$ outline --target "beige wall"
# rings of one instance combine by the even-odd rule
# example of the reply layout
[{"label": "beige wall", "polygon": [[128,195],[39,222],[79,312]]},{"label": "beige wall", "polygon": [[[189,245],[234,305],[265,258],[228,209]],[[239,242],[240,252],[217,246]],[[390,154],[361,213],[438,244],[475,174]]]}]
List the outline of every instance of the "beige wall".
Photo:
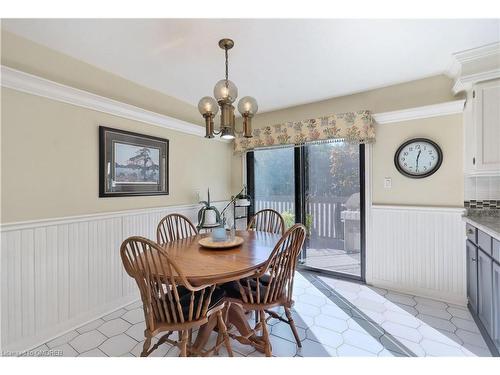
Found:
[{"label": "beige wall", "polygon": [[[184,134],[9,90],[2,89],[2,185],[2,222],[9,222],[195,202],[195,190],[211,187],[214,199],[226,199],[241,188],[242,180],[241,157],[232,156],[231,146],[222,143]],[[463,201],[462,167],[461,116],[448,116],[440,118],[377,126],[377,143],[373,146],[374,184],[373,203],[461,206]],[[70,57],[9,33],[2,32],[2,64],[58,82],[197,124],[201,124],[201,119],[195,107],[174,98],[149,89]],[[170,196],[98,199],[98,160],[97,127],[101,124],[170,139]],[[456,99],[451,93],[452,81],[443,75],[261,114],[254,119],[254,127],[354,110],[369,109],[376,113],[438,103]],[[435,176],[417,182],[403,177],[395,171],[392,160],[394,150],[405,140],[413,136],[428,136],[442,145],[445,156],[443,166]],[[393,178],[393,188],[388,191],[383,189],[383,180],[385,176]],[[74,169],[75,164],[79,169],[72,175],[65,171]]]},{"label": "beige wall", "polygon": [[[374,204],[415,205],[422,206],[445,206],[458,207],[463,206],[463,152],[462,148],[463,136],[462,115],[452,115],[376,126],[376,141],[372,146],[372,173],[373,191],[372,196]],[[440,168],[435,174],[423,179],[412,179],[399,174],[394,165],[394,154],[397,149],[404,141],[416,137],[423,137],[432,139],[440,146],[443,152],[443,162]],[[392,189],[384,189],[384,177],[390,177],[392,181]]]},{"label": "beige wall", "polygon": [[350,95],[302,105],[256,115],[253,121],[253,126],[257,128],[278,123],[312,118],[337,113],[366,109],[376,113],[391,111],[439,103],[458,99],[452,93],[453,80],[443,75],[439,75],[427,78]]},{"label": "beige wall", "polygon": [[[228,144],[133,121],[8,89],[2,89],[1,142],[2,202],[1,207],[2,223],[104,212],[192,203],[196,202],[195,190],[210,187],[214,201],[230,197],[230,170],[232,147]],[[166,196],[98,198],[98,125],[103,125],[169,139],[170,194]]]},{"label": "beige wall", "polygon": [[[376,142],[373,146],[373,203],[381,204],[436,206],[463,206],[463,154],[462,139],[463,127],[461,114],[385,125],[376,125]],[[440,103],[460,99],[452,94],[453,81],[444,75],[440,75],[423,79],[355,94],[260,114],[255,117],[252,125],[256,128],[288,121],[294,121],[318,117],[334,113],[367,109],[375,113],[392,111]],[[403,176],[395,169],[393,161],[394,153],[401,143],[415,136],[431,138],[440,144],[444,153],[444,161],[439,171],[433,176],[420,180],[409,179]],[[242,184],[241,156],[234,155],[232,162],[232,185],[234,190]],[[391,177],[393,181],[393,189],[383,190],[383,177]]]},{"label": "beige wall", "polygon": [[[1,215],[2,223],[133,209],[192,203],[196,202],[195,190],[201,190],[203,194],[209,186],[214,200],[228,199],[231,193],[231,146],[225,143],[177,132],[34,96],[7,89],[2,89],[1,140]],[[139,85],[68,56],[2,30],[1,64],[54,81],[196,124],[202,124],[203,120],[195,107],[177,99]],[[98,198],[98,125],[107,126],[170,139],[170,194],[166,196],[108,198]]]},{"label": "beige wall", "polygon": [[1,64],[54,81],[133,105],[155,112],[173,117],[196,124],[203,125],[203,120],[196,107],[175,98],[137,84],[91,65],[8,32],[1,30]]}]

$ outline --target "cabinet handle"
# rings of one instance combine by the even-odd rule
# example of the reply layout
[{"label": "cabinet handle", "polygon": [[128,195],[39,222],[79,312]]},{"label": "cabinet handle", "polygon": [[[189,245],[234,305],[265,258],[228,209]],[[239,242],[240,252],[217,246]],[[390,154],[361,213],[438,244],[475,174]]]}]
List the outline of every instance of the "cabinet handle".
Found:
[{"label": "cabinet handle", "polygon": [[473,158],[472,162],[473,160],[473,165],[475,165],[476,160],[474,156]]},{"label": "cabinet handle", "polygon": [[474,230],[469,228],[468,230],[467,228],[467,234],[471,234],[470,235],[474,234]]},{"label": "cabinet handle", "polygon": [[471,259],[472,262],[476,262],[477,259],[475,258],[471,258]]}]

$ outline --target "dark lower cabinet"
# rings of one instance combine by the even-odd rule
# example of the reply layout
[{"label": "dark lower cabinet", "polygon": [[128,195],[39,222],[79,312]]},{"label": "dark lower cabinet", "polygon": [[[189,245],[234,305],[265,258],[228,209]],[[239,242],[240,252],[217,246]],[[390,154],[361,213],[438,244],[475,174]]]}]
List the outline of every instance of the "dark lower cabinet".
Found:
[{"label": "dark lower cabinet", "polygon": [[500,246],[499,239],[495,239],[471,225],[467,225],[466,256],[467,284],[467,297],[470,310],[491,352],[495,356],[500,356]]},{"label": "dark lower cabinet", "polygon": [[493,332],[493,299],[492,286],[493,288],[492,279],[493,263],[492,258],[481,250],[478,251],[477,264],[478,290],[478,299],[477,297],[478,307],[477,314],[484,326],[486,330],[491,336]]},{"label": "dark lower cabinet", "polygon": [[500,351],[500,266],[498,263],[494,263],[493,266],[493,327],[493,333],[491,337],[498,350]]},{"label": "dark lower cabinet", "polygon": [[468,239],[466,243],[467,253],[467,295],[469,304],[472,310],[477,314],[478,302],[478,279],[477,258],[478,250],[476,246],[471,242]]}]

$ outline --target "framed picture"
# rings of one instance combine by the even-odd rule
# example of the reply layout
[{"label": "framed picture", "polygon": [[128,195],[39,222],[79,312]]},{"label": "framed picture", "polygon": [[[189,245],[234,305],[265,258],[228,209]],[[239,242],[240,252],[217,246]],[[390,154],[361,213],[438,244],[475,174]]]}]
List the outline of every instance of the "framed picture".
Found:
[{"label": "framed picture", "polygon": [[99,197],[137,196],[154,195],[168,195],[168,160],[169,140],[101,126],[99,126]]}]

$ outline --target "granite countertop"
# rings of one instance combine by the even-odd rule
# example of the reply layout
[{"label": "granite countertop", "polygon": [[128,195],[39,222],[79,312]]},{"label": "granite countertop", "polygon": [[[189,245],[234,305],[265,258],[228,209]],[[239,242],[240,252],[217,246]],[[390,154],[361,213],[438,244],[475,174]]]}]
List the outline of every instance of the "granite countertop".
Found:
[{"label": "granite countertop", "polygon": [[500,241],[500,216],[492,215],[480,215],[473,213],[469,213],[464,216],[464,220],[468,223],[476,227],[484,232]]}]

